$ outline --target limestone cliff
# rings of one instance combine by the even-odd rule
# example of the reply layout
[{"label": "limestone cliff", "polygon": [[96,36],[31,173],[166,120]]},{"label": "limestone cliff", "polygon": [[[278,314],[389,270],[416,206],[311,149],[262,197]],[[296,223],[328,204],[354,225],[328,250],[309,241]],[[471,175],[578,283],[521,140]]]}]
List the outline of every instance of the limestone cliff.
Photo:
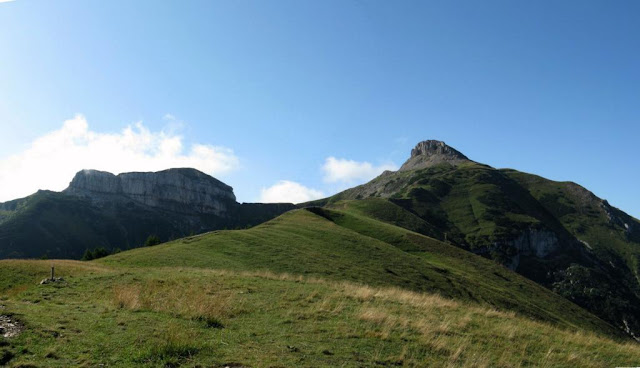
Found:
[{"label": "limestone cliff", "polygon": [[171,169],[158,172],[140,172],[124,173],[117,176],[107,172],[92,170],[83,170],[77,173],[64,193],[88,198],[93,202],[98,204],[116,201],[132,201],[150,207],[176,212],[189,213],[212,214],[218,216],[225,216],[236,203],[232,188],[216,179],[197,170],[196,169]]},{"label": "limestone cliff", "polygon": [[[530,228],[525,231],[518,237],[509,241],[505,242],[507,246],[512,247],[516,253],[513,257],[511,263],[506,266],[515,271],[518,268],[521,256],[534,256],[538,258],[545,258],[559,248],[559,241],[555,233],[548,230]],[[499,244],[495,244],[495,246],[499,246]]]}]

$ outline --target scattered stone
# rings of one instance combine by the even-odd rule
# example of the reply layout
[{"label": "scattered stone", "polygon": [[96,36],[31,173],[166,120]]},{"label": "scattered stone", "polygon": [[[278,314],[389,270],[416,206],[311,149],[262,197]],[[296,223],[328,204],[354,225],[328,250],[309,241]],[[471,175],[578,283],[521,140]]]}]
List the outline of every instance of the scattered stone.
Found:
[{"label": "scattered stone", "polygon": [[21,323],[14,319],[10,316],[6,315],[0,315],[0,335],[6,338],[11,338],[16,336],[25,328]]},{"label": "scattered stone", "polygon": [[579,239],[577,240],[590,250],[592,250],[593,249],[588,242],[587,242],[583,240]]},{"label": "scattered stone", "polygon": [[287,347],[290,351],[291,352],[298,352],[300,351],[299,348],[296,347],[291,345],[287,345]]},{"label": "scattered stone", "polygon": [[49,284],[49,283],[64,282],[65,280],[61,277],[57,277],[52,278],[48,278],[44,279],[40,282],[40,285]]}]

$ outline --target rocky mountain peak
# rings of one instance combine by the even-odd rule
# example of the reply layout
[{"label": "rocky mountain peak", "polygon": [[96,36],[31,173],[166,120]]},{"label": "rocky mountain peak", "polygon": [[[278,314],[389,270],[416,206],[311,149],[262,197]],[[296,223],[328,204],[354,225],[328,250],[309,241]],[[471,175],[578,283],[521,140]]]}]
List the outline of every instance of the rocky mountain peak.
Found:
[{"label": "rocky mountain peak", "polygon": [[445,142],[436,140],[424,140],[426,141],[419,142],[416,146],[411,152],[411,157],[423,155],[427,156],[440,155],[449,156],[454,158],[463,159],[468,159],[463,154],[451,147],[446,144]]},{"label": "rocky mountain peak", "polygon": [[444,163],[448,163],[454,165],[464,162],[470,161],[467,157],[460,152],[444,143],[446,142],[435,140],[426,140],[418,143],[411,151],[411,157],[404,163],[400,169],[401,171],[421,169]]},{"label": "rocky mountain peak", "polygon": [[83,170],[77,173],[64,193],[72,195],[86,197],[99,204],[107,204],[115,202],[132,201],[150,207],[177,212],[213,214],[223,216],[231,206],[236,205],[235,196],[231,187],[208,175],[197,170],[189,168],[180,168],[154,172],[133,172],[116,175],[106,172],[94,170]]}]

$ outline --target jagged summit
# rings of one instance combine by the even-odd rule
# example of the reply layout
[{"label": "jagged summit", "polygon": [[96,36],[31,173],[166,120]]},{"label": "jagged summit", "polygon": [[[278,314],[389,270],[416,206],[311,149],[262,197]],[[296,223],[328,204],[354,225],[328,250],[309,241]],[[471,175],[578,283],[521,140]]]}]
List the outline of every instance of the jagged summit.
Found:
[{"label": "jagged summit", "polygon": [[421,169],[429,167],[446,162],[455,165],[464,162],[470,161],[467,157],[460,152],[444,143],[446,142],[435,140],[424,140],[426,141],[419,142],[411,152],[411,157],[404,163],[400,169],[402,171]]},{"label": "jagged summit", "polygon": [[426,141],[419,142],[416,146],[411,152],[411,157],[423,155],[427,156],[440,155],[449,156],[461,159],[467,159],[467,157],[458,151],[451,147],[446,144],[445,142],[436,140],[424,140]]}]

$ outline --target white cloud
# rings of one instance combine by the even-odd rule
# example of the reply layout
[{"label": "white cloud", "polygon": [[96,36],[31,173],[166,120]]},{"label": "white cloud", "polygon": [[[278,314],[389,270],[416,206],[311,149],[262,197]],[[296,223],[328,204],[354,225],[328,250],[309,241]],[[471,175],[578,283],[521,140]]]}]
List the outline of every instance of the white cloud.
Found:
[{"label": "white cloud", "polygon": [[232,150],[224,147],[199,144],[194,144],[186,151],[183,142],[183,138],[174,132],[152,132],[141,123],[128,126],[119,133],[99,133],[91,130],[84,116],[78,115],[72,119],[65,121],[62,127],[36,139],[22,152],[0,159],[0,202],[26,196],[40,189],[44,189],[60,191],[66,187],[76,173],[83,169],[95,169],[116,173],[135,171],[156,171],[174,167],[192,167],[214,176],[238,169],[239,161]]},{"label": "white cloud", "polygon": [[0,3],[9,2],[15,1],[13,0],[0,0]]},{"label": "white cloud", "polygon": [[324,174],[324,181],[328,183],[335,183],[340,182],[344,183],[363,182],[370,180],[386,170],[397,170],[397,166],[391,163],[375,166],[368,162],[361,162],[345,159],[340,159],[333,157],[328,157],[322,167]]},{"label": "white cloud", "polygon": [[321,191],[309,188],[295,182],[283,180],[268,188],[262,188],[261,191],[260,202],[265,203],[280,203],[284,202],[291,203],[298,203],[305,202],[324,197],[324,193]]}]

